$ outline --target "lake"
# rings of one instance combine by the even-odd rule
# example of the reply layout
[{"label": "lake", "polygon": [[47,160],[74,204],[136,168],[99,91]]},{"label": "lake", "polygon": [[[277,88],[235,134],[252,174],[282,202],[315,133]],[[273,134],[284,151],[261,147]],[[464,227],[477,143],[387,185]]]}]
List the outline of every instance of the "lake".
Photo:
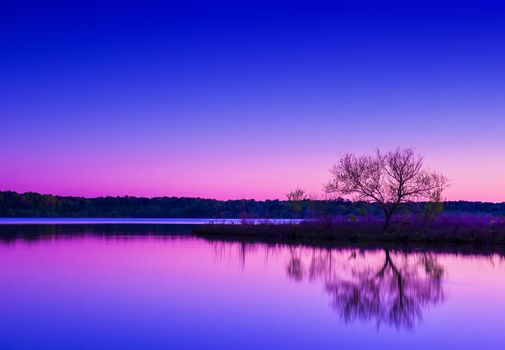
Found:
[{"label": "lake", "polygon": [[298,224],[305,220],[299,219],[250,219],[228,218],[224,219],[206,218],[0,218],[0,225],[81,225],[85,224],[98,225],[110,225],[114,224],[137,225],[193,225],[216,224],[239,224],[243,223],[252,224],[260,224],[264,223],[275,224]]},{"label": "lake", "polygon": [[496,248],[480,249],[436,247],[429,248],[370,247],[268,244],[234,241],[207,240],[191,236],[187,231],[164,233],[147,225],[124,225],[107,232],[100,226],[83,225],[38,228],[20,227],[2,234],[0,244],[0,349],[347,349],[448,349],[505,348],[503,321],[505,314],[505,259]]}]

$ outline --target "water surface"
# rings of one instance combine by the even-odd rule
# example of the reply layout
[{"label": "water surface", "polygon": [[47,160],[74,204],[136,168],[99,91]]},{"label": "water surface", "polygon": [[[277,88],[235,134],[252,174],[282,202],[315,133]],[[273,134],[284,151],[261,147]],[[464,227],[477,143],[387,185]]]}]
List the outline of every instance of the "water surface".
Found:
[{"label": "water surface", "polygon": [[0,243],[0,349],[332,349],[341,348],[366,349],[448,349],[505,348],[503,321],[505,313],[505,264],[502,255],[492,250],[483,251],[411,249],[274,245],[234,242],[211,241],[184,235],[99,235],[87,226],[81,235],[47,234],[27,239],[10,237]]},{"label": "water surface", "polygon": [[227,219],[205,218],[0,218],[0,225],[75,225],[90,224],[95,225],[124,224],[132,225],[135,224],[148,225],[152,224],[161,225],[191,225],[214,224],[239,224],[243,223],[254,224],[266,223],[273,224],[297,224],[304,220],[298,219],[266,219],[262,218],[254,219],[226,218]]}]

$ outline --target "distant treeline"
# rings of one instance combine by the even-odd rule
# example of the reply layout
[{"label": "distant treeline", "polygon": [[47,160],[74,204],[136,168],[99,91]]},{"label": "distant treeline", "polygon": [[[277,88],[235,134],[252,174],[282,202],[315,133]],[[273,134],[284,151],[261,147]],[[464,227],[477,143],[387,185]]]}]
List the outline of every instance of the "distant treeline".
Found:
[{"label": "distant treeline", "polygon": [[[36,193],[28,193],[20,194],[10,191],[0,192],[0,217],[125,217],[154,218],[307,218],[334,215],[383,215],[378,205],[361,202],[353,202],[342,199],[327,201],[306,200],[296,203],[280,200],[267,200],[263,201],[249,200],[228,200],[224,201],[211,199],[174,197],[141,198],[128,196],[122,197],[108,197],[90,198],[44,195]],[[492,203],[459,201],[444,203],[445,212],[483,213],[497,215],[505,215],[505,203]],[[422,212],[424,203],[410,203],[403,206],[403,212],[408,213]]]}]

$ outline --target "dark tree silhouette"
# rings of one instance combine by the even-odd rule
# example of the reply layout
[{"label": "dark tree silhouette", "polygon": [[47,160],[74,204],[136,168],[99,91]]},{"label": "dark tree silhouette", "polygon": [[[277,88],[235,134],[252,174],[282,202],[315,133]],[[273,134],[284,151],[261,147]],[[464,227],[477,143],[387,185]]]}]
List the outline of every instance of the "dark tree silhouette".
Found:
[{"label": "dark tree silhouette", "polygon": [[393,215],[402,202],[425,200],[431,201],[435,198],[440,198],[443,191],[447,186],[447,180],[445,176],[437,172],[427,170],[423,168],[423,159],[411,149],[398,149],[382,154],[378,149],[374,155],[363,155],[345,154],[331,170],[332,179],[326,186],[326,192],[353,196],[355,200],[373,202],[380,206],[385,216],[384,230],[388,229]]},{"label": "dark tree silhouette", "polygon": [[[0,191],[0,217],[94,217],[167,218],[239,218],[244,211],[249,218],[289,218],[293,216],[293,209],[290,201],[270,200],[261,201],[249,200],[232,200],[222,201],[198,198],[170,197],[145,198],[131,197],[101,197],[95,198],[67,197],[29,193],[20,194],[12,191]],[[383,212],[378,203],[367,204],[341,199],[333,199],[335,194],[329,194],[323,199],[308,199],[301,202],[303,209],[299,214],[304,218],[325,217],[329,222],[332,217],[351,214],[358,215],[365,212],[369,215],[377,215]],[[456,213],[485,213],[493,215],[505,215],[505,202],[501,203],[469,202],[459,201],[457,202],[443,202],[443,208],[445,212]],[[427,217],[433,212],[440,211],[436,208],[427,208]],[[408,206],[411,211],[418,211],[417,206]]]},{"label": "dark tree silhouette", "polygon": [[301,212],[302,208],[302,202],[308,199],[308,197],[306,191],[300,188],[295,188],[297,189],[293,190],[286,194],[287,199],[290,206],[295,214],[296,215],[297,215]]}]

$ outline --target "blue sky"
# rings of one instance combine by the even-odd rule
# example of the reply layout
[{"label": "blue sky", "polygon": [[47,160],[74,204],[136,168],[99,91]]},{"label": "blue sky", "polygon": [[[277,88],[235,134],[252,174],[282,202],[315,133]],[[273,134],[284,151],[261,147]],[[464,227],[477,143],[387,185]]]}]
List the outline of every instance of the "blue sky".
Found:
[{"label": "blue sky", "polygon": [[502,178],[505,170],[505,98],[505,8],[497,2],[436,2],[268,2],[83,2],[20,2],[4,4],[1,16],[0,111],[4,168],[0,169],[0,189],[80,195],[182,195],[225,198],[281,198],[291,187],[302,186],[312,193],[319,193],[332,164],[343,152],[369,152],[377,148],[414,147],[425,156],[426,164],[447,174],[453,184],[447,195],[452,199],[503,201],[505,194]]}]

